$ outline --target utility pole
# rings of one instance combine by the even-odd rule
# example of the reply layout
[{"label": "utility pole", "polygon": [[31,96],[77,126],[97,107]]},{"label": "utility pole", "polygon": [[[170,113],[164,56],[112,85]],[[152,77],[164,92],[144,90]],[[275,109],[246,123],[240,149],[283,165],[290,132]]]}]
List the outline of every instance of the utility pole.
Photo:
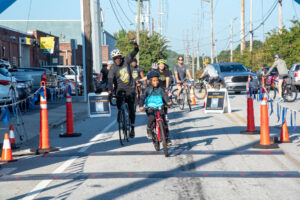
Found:
[{"label": "utility pole", "polygon": [[[139,45],[139,39],[140,35],[139,37],[140,31],[140,1],[142,0],[137,0],[137,10],[138,8],[137,15],[137,29],[136,34],[137,42]],[[139,52],[136,56],[136,58],[139,65]]]},{"label": "utility pole", "polygon": [[230,27],[230,62],[233,62],[233,21],[231,18]]},{"label": "utility pole", "polygon": [[153,36],[154,34],[154,30],[155,32],[154,25],[154,18],[152,18],[152,30],[151,31]]},{"label": "utility pole", "polygon": [[250,46],[249,51],[252,52],[253,46],[253,23],[252,18],[253,4],[253,0],[250,0],[250,30],[249,28],[250,36]]},{"label": "utility pole", "polygon": [[147,30],[149,31],[149,35],[151,30],[151,26],[150,23],[151,25],[150,12],[150,0],[147,0],[146,3],[146,16],[145,19],[146,17]]},{"label": "utility pole", "polygon": [[84,101],[87,101],[87,93],[90,92],[94,92],[92,75],[93,77],[93,70],[92,49],[92,36],[91,23],[90,2],[89,0],[81,0],[81,17],[82,29],[83,49],[83,69],[84,89]]},{"label": "utility pole", "polygon": [[194,70],[195,72],[194,68],[195,64],[194,66],[195,62],[194,64],[194,30],[192,27],[192,46],[191,44],[192,50],[192,76],[194,80]]},{"label": "utility pole", "polygon": [[278,7],[279,15],[279,19],[277,20],[279,20],[278,24],[279,22],[278,26],[279,30],[279,34],[283,33],[282,32],[283,23],[282,20],[282,0],[278,0]]},{"label": "utility pole", "polygon": [[242,55],[243,53],[243,52],[245,49],[245,0],[241,0],[241,42],[240,49]]},{"label": "utility pole", "polygon": [[196,52],[197,56],[196,54],[197,58],[197,71],[201,70],[200,69],[200,65],[199,54],[199,38],[200,30],[199,32],[200,28],[200,18],[199,20],[200,16],[199,18],[200,13],[198,12],[200,12],[198,9],[197,18],[197,54]]},{"label": "utility pole", "polygon": [[100,14],[100,4],[99,0],[90,0],[91,17],[92,33],[92,43],[93,63],[93,69],[95,72],[100,74],[100,72],[102,68],[102,44],[101,40],[102,30],[101,26],[102,26]]},{"label": "utility pole", "polygon": [[163,10],[163,0],[159,0],[159,4],[158,9],[159,7],[158,20],[158,31],[162,36],[163,32],[163,27],[162,29],[163,25],[163,13],[164,15]]},{"label": "utility pole", "polygon": [[213,32],[213,0],[210,0],[211,6],[211,63],[214,63],[214,47]]},{"label": "utility pole", "polygon": [[140,18],[142,25],[142,29],[144,32],[145,28],[145,22],[144,24],[145,21],[144,12],[143,8],[144,10],[143,1],[144,0],[141,0],[140,3],[140,10],[141,20]]}]

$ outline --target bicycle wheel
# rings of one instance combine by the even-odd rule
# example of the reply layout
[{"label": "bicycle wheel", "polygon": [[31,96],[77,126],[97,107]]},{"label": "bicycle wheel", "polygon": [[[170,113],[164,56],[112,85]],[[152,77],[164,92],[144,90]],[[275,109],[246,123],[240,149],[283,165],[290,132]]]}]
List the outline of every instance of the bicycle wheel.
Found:
[{"label": "bicycle wheel", "polygon": [[168,151],[166,137],[166,133],[164,128],[163,123],[162,121],[159,121],[159,125],[160,133],[162,140],[164,153],[165,157],[168,157]]},{"label": "bicycle wheel", "polygon": [[187,105],[188,103],[189,109],[191,112],[192,110],[190,96],[190,90],[191,89],[187,88],[186,91]]},{"label": "bicycle wheel", "polygon": [[123,146],[124,145],[123,140],[125,140],[125,134],[126,136],[125,132],[124,121],[125,123],[124,118],[124,112],[120,111],[118,113],[118,120],[119,136],[120,144]]},{"label": "bicycle wheel", "polygon": [[153,130],[152,134],[153,132],[153,136],[152,139],[154,147],[156,151],[160,151],[160,144],[157,137],[157,133],[156,130]]},{"label": "bicycle wheel", "polygon": [[183,89],[180,95],[180,105],[179,106],[181,110],[184,110],[185,99],[186,97],[185,90]]},{"label": "bicycle wheel", "polygon": [[173,105],[177,105],[177,95],[178,89],[176,89],[172,91],[171,100]]},{"label": "bicycle wheel", "polygon": [[194,87],[194,93],[196,98],[200,100],[204,99],[206,96],[207,90],[205,86],[203,84],[197,83]]},{"label": "bicycle wheel", "polygon": [[270,100],[275,100],[277,92],[277,89],[272,86],[269,86],[265,89],[267,89],[268,97],[269,95]]},{"label": "bicycle wheel", "polygon": [[283,88],[282,95],[283,98],[288,102],[294,102],[296,100],[297,96],[297,89],[295,85],[289,84],[285,84]]}]

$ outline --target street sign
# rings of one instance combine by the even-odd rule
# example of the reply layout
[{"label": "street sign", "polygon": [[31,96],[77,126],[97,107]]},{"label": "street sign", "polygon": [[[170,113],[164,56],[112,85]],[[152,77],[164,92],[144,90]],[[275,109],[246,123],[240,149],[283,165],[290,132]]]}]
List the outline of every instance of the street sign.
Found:
[{"label": "street sign", "polygon": [[226,88],[225,88],[218,89],[209,89],[207,90],[206,103],[204,112],[207,113],[218,113],[231,112],[231,109],[229,99],[228,92]]},{"label": "street sign", "polygon": [[88,96],[88,108],[89,116],[90,118],[101,117],[110,117],[111,115],[111,109],[109,100],[109,96],[107,92],[102,92],[101,94],[89,93]]}]

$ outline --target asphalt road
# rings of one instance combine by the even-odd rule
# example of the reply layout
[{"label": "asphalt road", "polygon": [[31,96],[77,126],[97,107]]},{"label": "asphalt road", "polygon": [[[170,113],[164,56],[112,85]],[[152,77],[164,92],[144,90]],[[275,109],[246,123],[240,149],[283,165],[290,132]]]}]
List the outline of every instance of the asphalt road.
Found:
[{"label": "asphalt road", "polygon": [[[290,130],[291,144],[280,144],[280,149],[268,150],[261,150],[252,148],[253,144],[259,141],[259,135],[241,135],[240,131],[245,129],[246,109],[246,97],[242,95],[231,95],[230,100],[233,112],[225,114],[204,114],[201,101],[199,106],[194,106],[192,112],[182,111],[176,108],[170,110],[170,129],[173,144],[169,149],[170,157],[165,158],[162,152],[155,152],[152,143],[146,137],[146,118],[145,113],[139,112],[137,116],[136,129],[136,137],[124,146],[120,146],[115,118],[116,112],[114,108],[112,118],[84,119],[76,122],[75,127],[76,132],[84,133],[80,138],[63,138],[53,137],[59,134],[59,129],[52,130],[51,144],[56,147],[60,147],[60,151],[41,156],[29,155],[17,157],[18,161],[1,165],[0,174],[0,199],[115,199],[236,199],[299,199],[300,191],[300,118],[296,119],[298,125],[295,131]],[[280,126],[277,121],[276,115],[270,115],[270,132],[272,137],[280,135]],[[259,128],[259,103],[255,102],[255,117],[257,128]],[[300,100],[292,104],[282,104],[294,110],[300,109]]]}]

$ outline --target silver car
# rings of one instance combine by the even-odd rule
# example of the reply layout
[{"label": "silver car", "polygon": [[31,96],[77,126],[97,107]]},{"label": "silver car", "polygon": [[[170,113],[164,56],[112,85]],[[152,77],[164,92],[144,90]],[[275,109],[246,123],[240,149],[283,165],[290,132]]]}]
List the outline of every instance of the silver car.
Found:
[{"label": "silver car", "polygon": [[248,80],[248,75],[252,76],[251,77],[251,85],[254,91],[257,91],[259,87],[259,82],[256,74],[253,73],[248,70],[246,66],[241,63],[214,63],[216,64],[212,64],[218,72],[220,77],[224,82],[228,91],[232,91],[236,93],[241,93],[242,91],[246,91],[246,88]]},{"label": "silver car", "polygon": [[300,63],[296,63],[292,65],[289,71],[289,75],[293,78],[295,85],[300,86]]}]

